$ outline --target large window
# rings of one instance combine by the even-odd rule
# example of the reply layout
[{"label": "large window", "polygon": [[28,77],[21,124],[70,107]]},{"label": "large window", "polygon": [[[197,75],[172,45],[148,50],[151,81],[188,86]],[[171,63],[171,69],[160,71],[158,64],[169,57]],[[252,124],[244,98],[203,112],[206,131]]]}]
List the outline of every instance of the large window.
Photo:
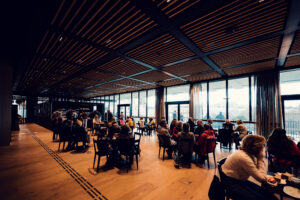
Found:
[{"label": "large window", "polygon": [[156,103],[155,89],[154,91],[154,89],[152,90],[148,90],[148,117],[155,117],[156,112],[155,111],[156,105],[155,107]]},{"label": "large window", "polygon": [[281,95],[285,95],[300,94],[300,70],[298,69],[299,70],[284,71],[280,73],[280,83]]},{"label": "large window", "polygon": [[177,86],[169,87],[167,89],[167,102],[182,101],[189,101],[190,99],[190,85],[179,85],[181,86]]},{"label": "large window", "polygon": [[104,104],[105,104],[104,112],[108,112],[107,111],[109,108],[109,96],[105,96],[105,100]]},{"label": "large window", "polygon": [[124,94],[120,94],[120,104],[131,104],[131,93],[126,93]]},{"label": "large window", "polygon": [[240,119],[244,121],[249,121],[249,77],[244,78],[234,79],[228,80],[228,100],[229,112],[228,112],[230,121],[231,120],[235,120]]},{"label": "large window", "polygon": [[117,114],[118,110],[119,100],[119,94],[115,95],[114,99],[115,97],[114,111],[114,115],[117,116],[118,112]]},{"label": "large window", "polygon": [[112,113],[114,113],[114,97],[112,94],[110,97],[110,101],[109,108]]},{"label": "large window", "polygon": [[139,116],[138,111],[139,106],[138,99],[138,92],[134,92],[133,94],[132,92],[132,116]]},{"label": "large window", "polygon": [[207,119],[207,83],[201,83],[200,88],[200,92],[199,90],[200,96],[200,107],[201,105],[200,113],[200,117],[201,115],[200,119]]},{"label": "large window", "polygon": [[220,120],[224,120],[226,117],[226,85],[225,81],[216,81],[214,82],[209,82],[209,118],[214,119]]},{"label": "large window", "polygon": [[139,108],[140,114],[139,112],[140,117],[146,117],[146,91],[141,91],[140,94]]}]

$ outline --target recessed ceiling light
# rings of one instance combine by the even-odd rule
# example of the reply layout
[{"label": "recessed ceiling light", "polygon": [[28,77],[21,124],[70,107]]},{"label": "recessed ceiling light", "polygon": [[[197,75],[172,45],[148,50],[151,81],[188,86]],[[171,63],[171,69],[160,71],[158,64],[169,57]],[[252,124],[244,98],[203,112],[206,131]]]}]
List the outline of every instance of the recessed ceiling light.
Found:
[{"label": "recessed ceiling light", "polygon": [[111,39],[110,39],[106,41],[106,45],[107,44],[111,42]]},{"label": "recessed ceiling light", "polygon": [[59,39],[59,41],[60,43],[63,39],[62,35]]},{"label": "recessed ceiling light", "polygon": [[165,1],[168,3],[172,1],[170,0]]},{"label": "recessed ceiling light", "polygon": [[43,61],[46,62],[49,60],[46,58],[44,58]]},{"label": "recessed ceiling light", "polygon": [[172,40],[168,40],[162,43],[167,43],[171,41]]},{"label": "recessed ceiling light", "polygon": [[259,4],[260,3],[264,2],[264,0],[258,0]]}]

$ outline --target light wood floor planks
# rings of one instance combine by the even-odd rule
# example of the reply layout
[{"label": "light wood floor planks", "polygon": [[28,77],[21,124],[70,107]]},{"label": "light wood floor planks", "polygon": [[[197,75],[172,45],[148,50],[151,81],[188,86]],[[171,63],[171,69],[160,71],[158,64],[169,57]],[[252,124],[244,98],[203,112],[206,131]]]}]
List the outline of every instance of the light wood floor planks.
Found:
[{"label": "light wood floor planks", "polygon": [[[148,199],[181,199],[208,199],[207,193],[215,171],[213,160],[211,154],[211,170],[206,167],[201,168],[193,164],[191,169],[182,168],[178,169],[174,168],[174,160],[168,160],[163,161],[158,158],[158,142],[156,136],[143,136],[141,143],[142,152],[139,162],[139,169],[137,172],[135,164],[129,172],[124,171],[117,168],[96,174],[92,169],[94,152],[92,144],[86,153],[62,152],[57,152],[58,142],[52,142],[52,132],[36,124],[20,125],[21,130],[18,132],[13,132],[12,142],[10,146],[4,147],[0,147],[0,181],[1,185],[0,189],[1,199],[36,199],[93,199],[48,153],[29,133],[33,133],[42,142],[55,152],[77,172],[95,187],[108,199],[131,199],[135,200]],[[220,152],[217,145],[217,160],[230,155],[226,151]],[[105,157],[101,161],[102,166],[105,162]]]}]

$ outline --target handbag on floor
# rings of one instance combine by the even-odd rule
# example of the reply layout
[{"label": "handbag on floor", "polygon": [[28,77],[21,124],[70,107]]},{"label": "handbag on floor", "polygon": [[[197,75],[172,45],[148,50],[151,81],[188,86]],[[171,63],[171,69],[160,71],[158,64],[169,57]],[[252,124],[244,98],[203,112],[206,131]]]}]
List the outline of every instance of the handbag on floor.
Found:
[{"label": "handbag on floor", "polygon": [[219,177],[215,173],[214,177],[211,183],[208,194],[210,200],[224,200],[225,198],[225,190],[221,182],[220,181]]}]

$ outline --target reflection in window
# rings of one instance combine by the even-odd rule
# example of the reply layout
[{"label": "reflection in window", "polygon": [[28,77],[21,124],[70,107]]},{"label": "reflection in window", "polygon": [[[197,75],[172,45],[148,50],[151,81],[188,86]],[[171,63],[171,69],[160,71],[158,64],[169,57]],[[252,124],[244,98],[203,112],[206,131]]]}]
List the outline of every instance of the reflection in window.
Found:
[{"label": "reflection in window", "polygon": [[138,116],[138,109],[139,105],[138,100],[138,92],[134,92],[133,94],[132,92],[132,116]]},{"label": "reflection in window", "polygon": [[249,121],[249,78],[248,77],[244,78],[234,79],[228,80],[228,94],[229,114],[229,119],[231,120],[235,120],[240,119],[244,121]]},{"label": "reflection in window", "polygon": [[285,71],[280,73],[280,83],[281,95],[287,95],[296,94],[300,94],[300,86],[299,88],[300,82],[300,71],[299,69],[297,70]]},{"label": "reflection in window", "polygon": [[220,120],[224,120],[226,117],[226,86],[225,81],[218,81],[214,82],[210,82],[209,85],[209,118],[214,119]]},{"label": "reflection in window", "polygon": [[141,91],[140,94],[139,110],[140,111],[139,115],[140,113],[140,117],[146,117],[146,91]]},{"label": "reflection in window", "polygon": [[167,89],[167,102],[178,101],[189,101],[190,99],[190,85],[179,85],[181,86],[177,86],[169,87]]},{"label": "reflection in window", "polygon": [[131,93],[126,93],[124,94],[120,94],[120,104],[131,104]]},{"label": "reflection in window", "polygon": [[155,110],[156,100],[155,91],[154,89],[152,90],[148,90],[148,117],[155,117]]}]

